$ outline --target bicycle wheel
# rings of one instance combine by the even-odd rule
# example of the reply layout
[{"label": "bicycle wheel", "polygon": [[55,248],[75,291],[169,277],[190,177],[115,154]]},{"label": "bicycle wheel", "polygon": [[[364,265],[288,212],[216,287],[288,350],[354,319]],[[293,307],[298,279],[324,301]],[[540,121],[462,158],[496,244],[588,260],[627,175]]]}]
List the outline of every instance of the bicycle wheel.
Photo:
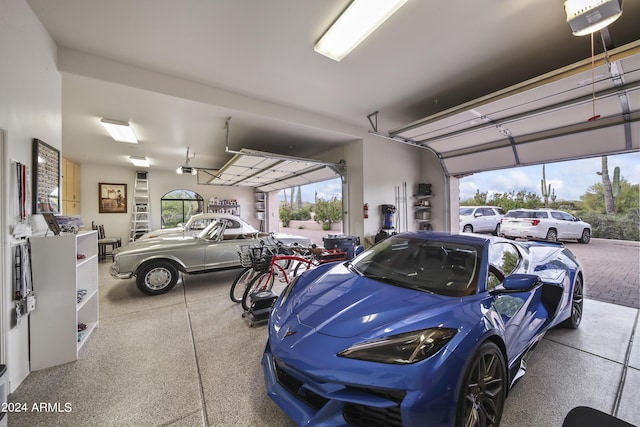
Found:
[{"label": "bicycle wheel", "polygon": [[[286,259],[288,260],[276,260],[276,263],[281,266],[283,270],[288,270],[291,264],[291,260]],[[289,256],[294,255],[294,253],[291,249],[287,248],[279,248],[277,252],[277,255],[285,255]]]},{"label": "bicycle wheel", "polygon": [[258,273],[251,267],[245,267],[241,272],[235,279],[230,289],[230,297],[232,301],[236,303],[240,303],[246,289]]},{"label": "bicycle wheel", "polygon": [[293,277],[295,277],[301,274],[314,266],[313,265],[312,263],[304,262],[297,262],[294,268],[293,273]]},{"label": "bicycle wheel", "polygon": [[241,301],[243,309],[247,312],[251,306],[251,294],[255,292],[259,292],[268,291],[272,289],[274,281],[274,274],[272,274],[272,270],[264,273],[257,275],[246,288]]}]

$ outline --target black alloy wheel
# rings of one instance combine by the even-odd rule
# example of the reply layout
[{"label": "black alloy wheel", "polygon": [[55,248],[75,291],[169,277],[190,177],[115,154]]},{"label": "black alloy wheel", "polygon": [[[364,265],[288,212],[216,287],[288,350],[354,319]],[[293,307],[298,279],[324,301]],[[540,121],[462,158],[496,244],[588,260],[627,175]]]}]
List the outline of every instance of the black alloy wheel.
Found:
[{"label": "black alloy wheel", "polygon": [[499,427],[505,400],[507,383],[504,357],[497,345],[490,341],[482,344],[477,351],[464,377],[458,404],[456,427]]},{"label": "black alloy wheel", "polygon": [[583,283],[582,276],[578,275],[575,282],[572,294],[571,308],[571,312],[570,317],[563,322],[562,325],[568,328],[573,329],[577,329],[580,325],[583,313],[583,302],[584,298],[583,293]]}]

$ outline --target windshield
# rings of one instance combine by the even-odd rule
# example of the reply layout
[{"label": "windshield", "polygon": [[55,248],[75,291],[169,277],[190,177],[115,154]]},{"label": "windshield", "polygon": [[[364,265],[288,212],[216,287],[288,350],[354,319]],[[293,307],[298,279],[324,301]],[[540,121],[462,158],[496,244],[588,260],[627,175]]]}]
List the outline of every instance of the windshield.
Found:
[{"label": "windshield", "polygon": [[459,215],[462,216],[467,216],[472,215],[474,208],[460,208]]},{"label": "windshield", "polygon": [[461,296],[473,294],[477,286],[478,271],[480,266],[479,255],[483,248],[449,241],[429,240],[415,237],[393,236],[379,243],[355,259],[352,266],[355,271],[364,276],[394,285],[449,296]]},{"label": "windshield", "polygon": [[215,220],[215,221],[208,225],[206,228],[199,232],[198,237],[203,239],[210,240],[219,240],[223,233],[225,228],[223,222],[219,220]]}]

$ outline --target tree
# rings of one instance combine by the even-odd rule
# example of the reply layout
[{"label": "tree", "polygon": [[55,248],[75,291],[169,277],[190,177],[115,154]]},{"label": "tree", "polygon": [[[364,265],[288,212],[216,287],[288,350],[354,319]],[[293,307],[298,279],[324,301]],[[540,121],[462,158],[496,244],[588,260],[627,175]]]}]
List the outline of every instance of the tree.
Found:
[{"label": "tree", "polygon": [[488,192],[481,193],[479,189],[477,189],[475,194],[473,198],[461,202],[460,205],[473,206],[482,206],[487,205],[487,200]]},{"label": "tree", "polygon": [[330,226],[331,223],[339,221],[342,219],[342,201],[337,199],[335,196],[330,200],[328,201],[321,198],[317,199],[315,207],[316,215],[316,222],[321,223],[324,225]]},{"label": "tree", "polygon": [[601,183],[597,183],[590,186],[585,194],[580,196],[584,210],[608,214],[618,213],[619,214],[627,214],[632,210],[638,208],[640,197],[640,184],[631,185],[626,179],[622,178],[619,181],[619,189],[614,206],[615,206],[615,212],[608,212],[605,203],[605,186]]}]

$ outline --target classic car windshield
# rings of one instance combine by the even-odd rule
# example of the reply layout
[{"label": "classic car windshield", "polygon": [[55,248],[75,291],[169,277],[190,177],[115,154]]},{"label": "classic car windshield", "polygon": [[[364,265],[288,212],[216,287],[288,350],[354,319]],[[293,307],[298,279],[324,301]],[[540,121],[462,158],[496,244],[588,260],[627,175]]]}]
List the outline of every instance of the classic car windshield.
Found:
[{"label": "classic car windshield", "polygon": [[221,236],[222,236],[225,229],[225,224],[220,220],[216,220],[210,224],[198,234],[198,237],[203,239],[210,240],[220,240]]},{"label": "classic car windshield", "polygon": [[390,284],[448,296],[458,296],[469,295],[475,292],[480,264],[481,247],[460,244],[448,241],[430,240],[407,237],[397,237],[393,236],[379,243],[365,253],[354,260],[352,267],[361,275]]}]

